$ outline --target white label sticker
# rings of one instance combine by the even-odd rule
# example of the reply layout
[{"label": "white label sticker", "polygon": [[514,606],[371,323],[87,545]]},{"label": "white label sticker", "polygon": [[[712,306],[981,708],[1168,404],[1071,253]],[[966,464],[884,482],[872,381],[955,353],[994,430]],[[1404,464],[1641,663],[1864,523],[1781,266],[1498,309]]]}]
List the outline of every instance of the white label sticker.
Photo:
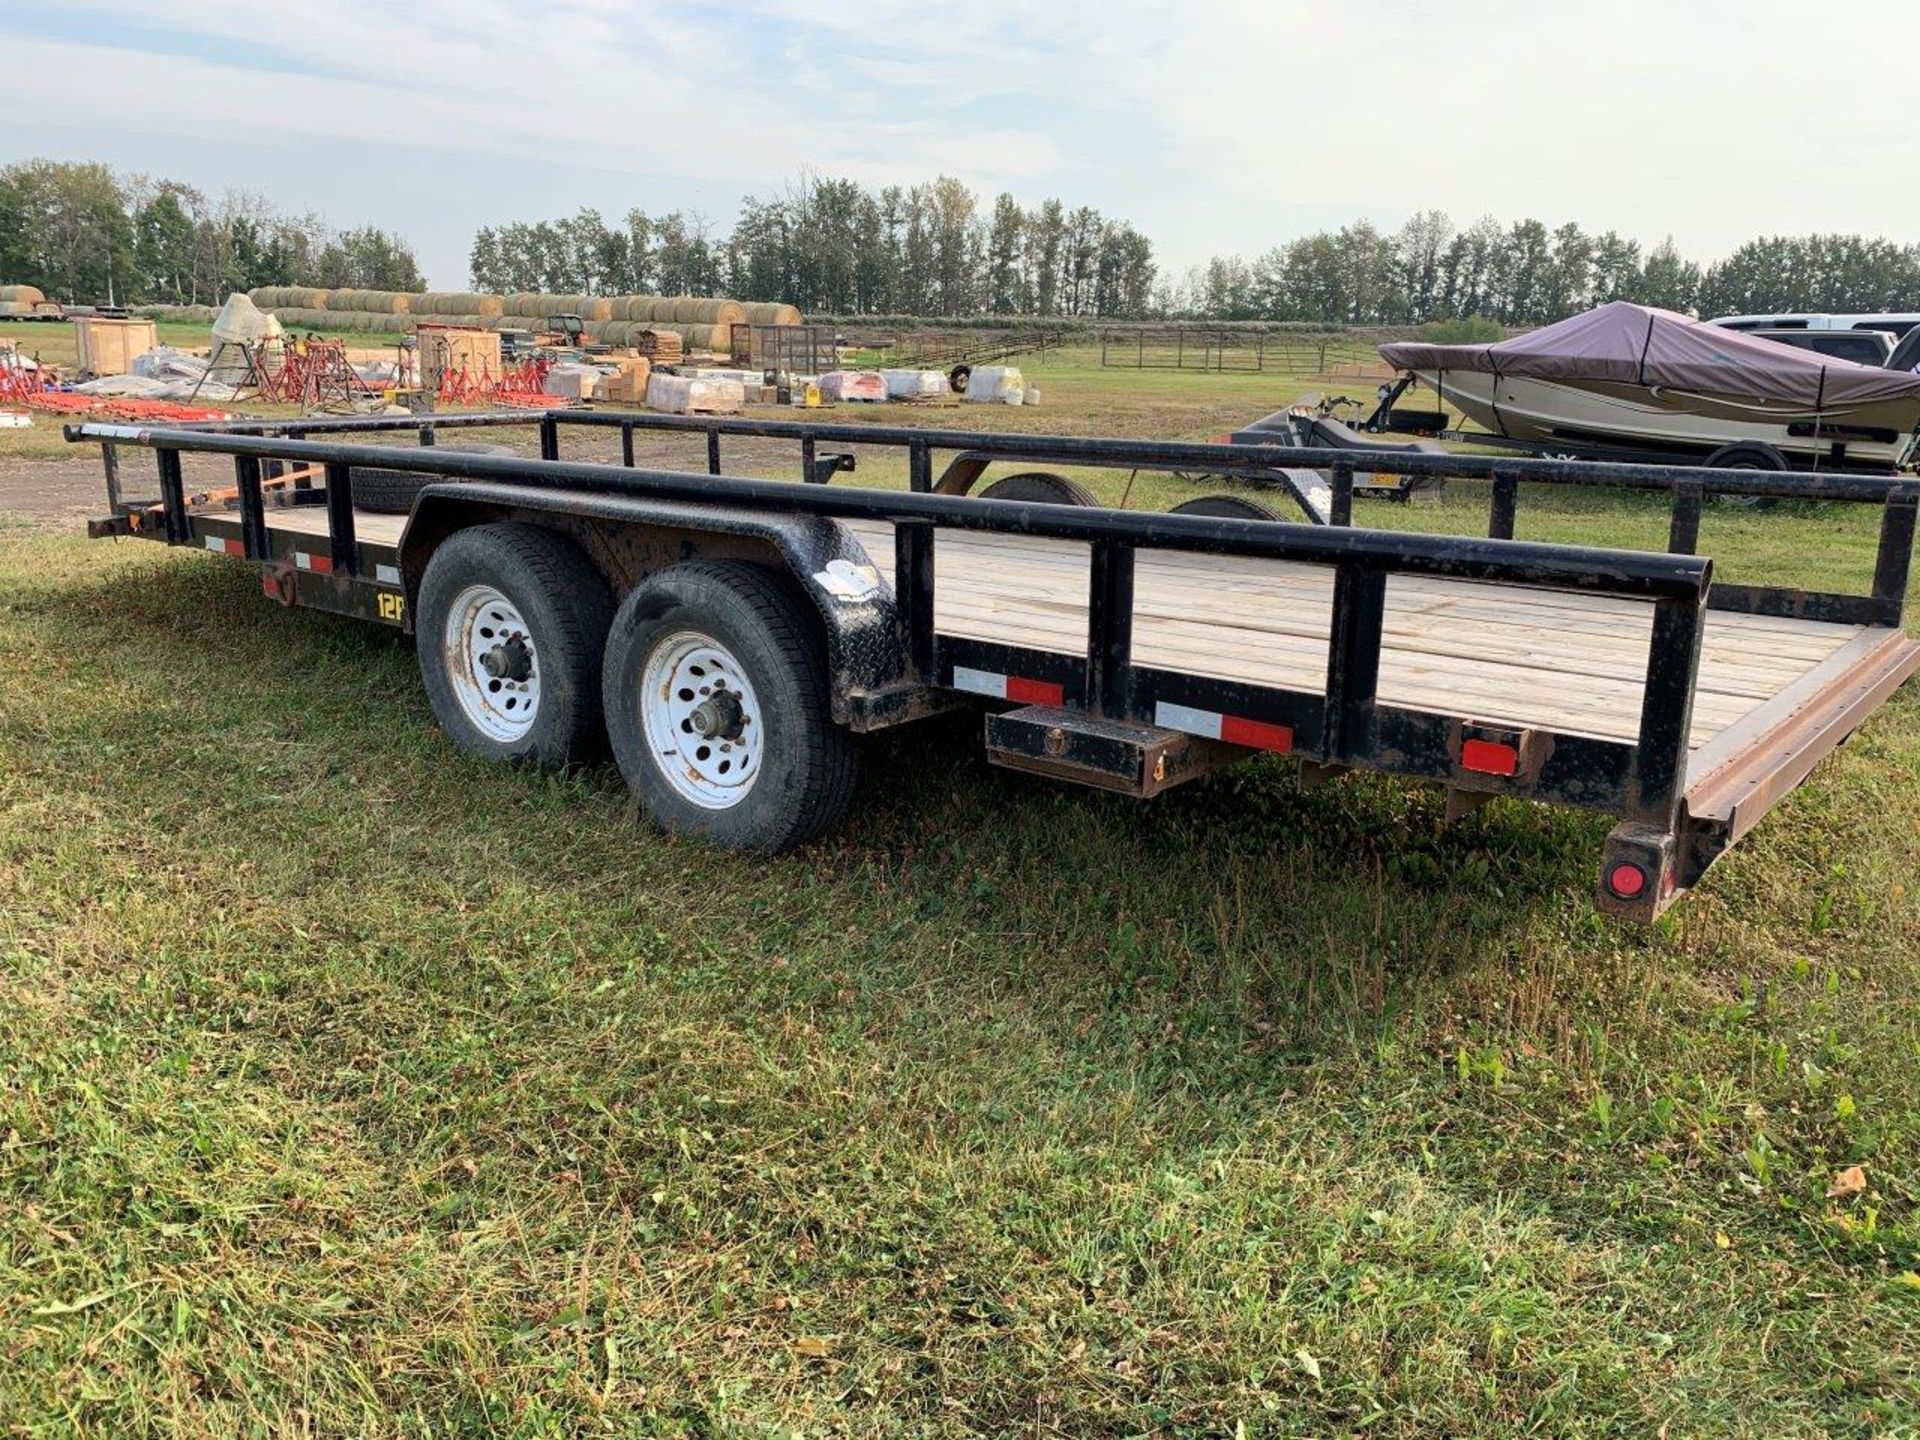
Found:
[{"label": "white label sticker", "polygon": [[870,565],[861,565],[842,559],[835,559],[813,577],[816,583],[834,598],[845,601],[858,601],[871,598],[882,588],[878,571]]}]

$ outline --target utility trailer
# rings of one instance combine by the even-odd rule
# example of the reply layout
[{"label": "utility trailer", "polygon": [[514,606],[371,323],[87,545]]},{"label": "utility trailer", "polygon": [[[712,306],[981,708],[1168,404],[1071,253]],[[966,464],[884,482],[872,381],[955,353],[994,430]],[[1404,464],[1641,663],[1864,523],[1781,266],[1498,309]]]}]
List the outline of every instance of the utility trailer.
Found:
[{"label": "utility trailer", "polygon": [[[453,741],[482,755],[563,766],[609,745],[647,812],[663,827],[765,852],[793,847],[831,827],[849,802],[856,754],[851,738],[984,697],[986,746],[996,764],[1143,796],[1259,752],[1292,755],[1317,776],[1364,768],[1447,785],[1450,813],[1505,795],[1615,815],[1597,867],[1596,903],[1622,919],[1655,918],[1919,667],[1920,647],[1900,629],[1920,493],[1915,481],[1397,453],[1396,469],[1490,480],[1486,538],[1386,532],[1351,526],[1356,451],[987,434],[884,426],[568,411],[182,426],[69,425],[68,439],[103,446],[111,512],[89,531],[202,548],[256,565],[267,596],[413,631],[428,698]],[[1815,498],[1880,508],[1878,562],[1865,595],[1717,583],[1695,544],[1703,503],[1717,496]],[[1043,485],[968,494],[985,462],[1216,472],[1291,489],[1310,523],[1291,523],[1233,493],[1179,514],[1105,510]],[[1672,530],[1665,554],[1514,541],[1521,484],[1624,487],[1668,495]],[[723,439],[783,439],[799,449],[798,481],[725,475]],[[633,440],[643,430],[703,433],[708,473],[636,468]],[[906,452],[906,491],[828,484],[855,460],[826,446],[891,447]],[[466,452],[441,434],[538,420],[541,458]],[[614,432],[618,453],[594,464],[559,460],[562,429]],[[129,446],[155,452],[154,494],[125,499],[120,466]],[[190,493],[183,457],[226,456],[233,483]],[[356,481],[392,500],[394,477],[418,477],[401,514],[355,505]],[[1304,465],[1330,477],[1331,502],[1318,509],[1286,476]],[[935,455],[960,457],[936,480]]]}]

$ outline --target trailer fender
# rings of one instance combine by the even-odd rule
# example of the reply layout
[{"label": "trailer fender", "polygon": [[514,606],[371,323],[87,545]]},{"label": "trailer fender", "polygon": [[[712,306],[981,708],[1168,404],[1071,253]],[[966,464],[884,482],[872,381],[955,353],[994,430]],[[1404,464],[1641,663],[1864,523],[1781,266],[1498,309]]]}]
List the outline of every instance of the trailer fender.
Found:
[{"label": "trailer fender", "polygon": [[[946,696],[914,673],[893,598],[893,576],[881,572],[851,533],[831,519],[756,508],[701,504],[481,481],[432,484],[421,492],[399,544],[400,569],[411,600],[433,550],[448,536],[470,526],[507,518],[555,525],[577,538],[620,593],[659,567],[699,554],[700,535],[730,542],[716,553],[773,561],[783,568],[820,618],[827,643],[833,720],[857,731],[879,729],[948,707]],[[636,529],[680,540],[653,560],[629,542]]]}]

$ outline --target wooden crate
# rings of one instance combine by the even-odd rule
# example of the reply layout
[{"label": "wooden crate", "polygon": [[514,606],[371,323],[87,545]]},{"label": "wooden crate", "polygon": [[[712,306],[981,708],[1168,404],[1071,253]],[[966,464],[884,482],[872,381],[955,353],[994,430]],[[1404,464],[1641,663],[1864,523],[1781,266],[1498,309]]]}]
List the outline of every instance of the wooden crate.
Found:
[{"label": "wooden crate", "polygon": [[422,323],[415,330],[421,384],[429,390],[440,390],[443,374],[464,372],[468,381],[477,384],[498,380],[502,373],[501,339],[498,331]]},{"label": "wooden crate", "polygon": [[157,345],[157,325],[150,319],[119,319],[96,317],[75,317],[74,321],[77,355],[77,367],[83,374],[98,376],[126,374],[130,371],[132,359]]}]

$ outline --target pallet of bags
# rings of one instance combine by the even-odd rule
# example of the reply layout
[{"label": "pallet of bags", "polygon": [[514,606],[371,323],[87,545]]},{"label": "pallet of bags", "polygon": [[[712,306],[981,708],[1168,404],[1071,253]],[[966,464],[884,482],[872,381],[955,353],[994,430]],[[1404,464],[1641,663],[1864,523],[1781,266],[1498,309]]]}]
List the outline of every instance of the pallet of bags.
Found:
[{"label": "pallet of bags", "polygon": [[744,388],[738,381],[722,379],[704,379],[656,372],[649,375],[646,390],[646,406],[651,410],[680,414],[703,413],[736,413],[744,408]]},{"label": "pallet of bags", "polygon": [[966,402],[1017,405],[1024,403],[1026,384],[1020,368],[1009,366],[977,366],[972,368],[963,398]]},{"label": "pallet of bags", "polygon": [[885,402],[888,398],[888,385],[878,371],[854,371],[841,370],[827,372],[819,377],[820,392],[824,400],[844,402]]},{"label": "pallet of bags", "polygon": [[936,370],[912,369],[884,369],[879,372],[885,384],[888,398],[894,400],[923,400],[936,399],[949,393],[950,388],[946,374]]}]

